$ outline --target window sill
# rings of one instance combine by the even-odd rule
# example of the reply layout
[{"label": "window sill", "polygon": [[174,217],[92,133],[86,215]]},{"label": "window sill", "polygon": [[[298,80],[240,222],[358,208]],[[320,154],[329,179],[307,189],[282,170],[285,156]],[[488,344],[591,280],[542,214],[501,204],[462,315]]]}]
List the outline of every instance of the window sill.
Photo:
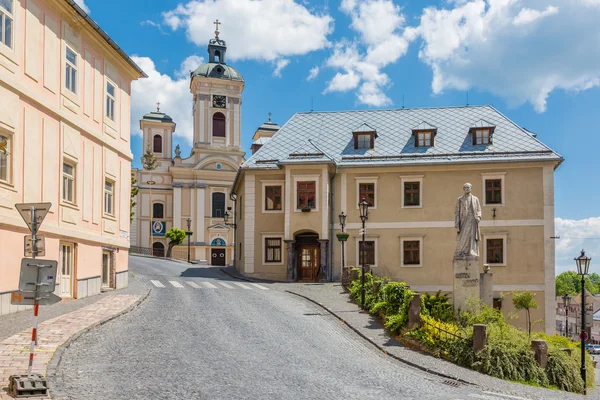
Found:
[{"label": "window sill", "polygon": [[422,205],[410,206],[406,206],[404,205],[400,208],[407,209],[420,209],[424,207]]},{"label": "window sill", "polygon": [[14,185],[8,182],[9,181],[4,181],[0,180],[0,188],[4,188],[5,189],[16,193],[17,191],[14,186]]},{"label": "window sill", "polygon": [[79,207],[77,204],[69,202],[65,200],[61,200],[60,205],[61,206],[75,210],[79,211]]},{"label": "window sill", "polygon": [[263,264],[263,266],[282,266],[285,264],[282,262],[272,262],[264,261]]},{"label": "window sill", "polygon": [[422,268],[423,266],[423,264],[406,264],[399,267],[404,268]]},{"label": "window sill", "polygon": [[487,204],[482,204],[482,206],[487,207],[504,207],[505,205],[505,203],[485,203]]},{"label": "window sill", "polygon": [[109,214],[104,213],[103,216],[104,219],[112,220],[113,221],[117,221],[117,220],[116,216]]},{"label": "window sill", "polygon": [[284,210],[267,210],[265,209],[261,211],[264,213],[268,213],[273,214],[284,213]]},{"label": "window sill", "polygon": [[306,210],[306,211],[300,208],[296,208],[295,211],[296,212],[308,213],[311,212],[317,212],[320,211],[316,208],[310,208]]},{"label": "window sill", "polygon": [[505,267],[508,265],[505,263],[485,263],[491,267]]}]

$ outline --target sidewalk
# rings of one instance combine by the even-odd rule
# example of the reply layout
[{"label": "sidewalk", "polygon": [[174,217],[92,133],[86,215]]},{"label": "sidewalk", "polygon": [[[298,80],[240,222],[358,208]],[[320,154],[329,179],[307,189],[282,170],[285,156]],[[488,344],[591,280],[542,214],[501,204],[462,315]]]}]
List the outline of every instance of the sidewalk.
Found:
[{"label": "sidewalk", "polygon": [[[534,387],[498,379],[451,363],[433,356],[409,349],[388,334],[379,320],[360,310],[356,303],[351,301],[349,294],[339,283],[314,283],[310,284],[292,283],[273,283],[276,287],[293,295],[299,296],[320,306],[342,321],[353,330],[372,344],[388,355],[411,366],[443,377],[450,378],[466,384],[473,384],[486,391],[530,399],[551,400],[560,400],[583,399],[583,396],[562,391]],[[262,282],[259,280],[251,279],[241,276],[233,267],[221,268],[225,274],[244,280]],[[600,398],[600,389],[588,389],[588,398]]]},{"label": "sidewalk", "polygon": [[[33,372],[40,373],[46,375],[48,365],[52,362],[50,369],[58,363],[58,357],[53,360],[56,351],[74,335],[109,320],[135,306],[143,297],[139,295],[112,294],[107,296],[99,297],[98,301],[77,310],[51,319],[41,323],[38,328],[40,333],[39,342],[36,347],[33,365]],[[0,400],[12,399],[6,392],[10,375],[27,373],[31,336],[31,328],[22,331],[0,342]]]}]

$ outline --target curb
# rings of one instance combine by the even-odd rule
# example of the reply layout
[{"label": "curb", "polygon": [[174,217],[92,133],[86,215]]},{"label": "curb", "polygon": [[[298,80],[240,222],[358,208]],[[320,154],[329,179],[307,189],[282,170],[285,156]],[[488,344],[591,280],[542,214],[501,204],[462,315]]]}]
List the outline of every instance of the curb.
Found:
[{"label": "curb", "polygon": [[[56,382],[55,381],[58,367],[62,359],[62,356],[65,350],[70,347],[70,345],[82,335],[93,329],[103,325],[108,322],[132,311],[148,298],[152,290],[150,287],[145,295],[141,296],[136,302],[126,309],[116,314],[85,328],[71,336],[68,340],[58,347],[49,363],[48,364],[46,370],[46,377],[48,381],[48,397],[52,399],[54,397],[52,392]],[[58,390],[57,396],[62,396],[67,395],[62,393]]]},{"label": "curb", "polygon": [[398,361],[425,372],[431,374],[465,384],[465,385],[478,386],[477,384],[433,370],[427,368],[420,365],[404,359],[390,353],[350,324],[345,320],[327,307],[320,303],[306,296],[289,290],[285,290],[286,293],[292,294],[305,299],[322,308],[335,317],[364,339],[386,355],[391,357]]},{"label": "curb", "polygon": [[279,283],[286,283],[288,282],[276,281],[261,279],[257,279],[245,277],[240,275],[235,276],[237,275],[231,273],[225,269],[221,268],[220,267],[220,271],[229,276],[232,278],[248,282],[261,283],[270,283],[274,284]]}]

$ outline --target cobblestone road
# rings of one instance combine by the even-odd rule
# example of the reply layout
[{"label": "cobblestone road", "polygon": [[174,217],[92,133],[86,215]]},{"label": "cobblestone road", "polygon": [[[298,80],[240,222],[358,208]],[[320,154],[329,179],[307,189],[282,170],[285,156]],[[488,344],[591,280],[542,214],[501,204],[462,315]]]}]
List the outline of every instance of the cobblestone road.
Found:
[{"label": "cobblestone road", "polygon": [[153,286],[152,293],[142,305],[133,311],[81,336],[65,352],[52,385],[52,395],[57,399],[357,399],[507,399],[469,386],[450,386],[443,379],[414,369],[385,356],[328,313],[308,302],[278,290],[278,285],[239,283],[215,268],[203,267],[189,268],[185,265],[131,257],[131,268],[144,275]]}]

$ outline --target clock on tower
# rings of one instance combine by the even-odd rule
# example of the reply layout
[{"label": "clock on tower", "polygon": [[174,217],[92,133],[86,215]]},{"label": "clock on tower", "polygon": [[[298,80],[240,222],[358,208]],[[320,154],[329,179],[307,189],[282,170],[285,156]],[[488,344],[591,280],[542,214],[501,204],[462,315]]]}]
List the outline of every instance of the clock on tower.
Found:
[{"label": "clock on tower", "polygon": [[226,108],[226,96],[220,95],[213,95],[213,107],[218,108]]}]

